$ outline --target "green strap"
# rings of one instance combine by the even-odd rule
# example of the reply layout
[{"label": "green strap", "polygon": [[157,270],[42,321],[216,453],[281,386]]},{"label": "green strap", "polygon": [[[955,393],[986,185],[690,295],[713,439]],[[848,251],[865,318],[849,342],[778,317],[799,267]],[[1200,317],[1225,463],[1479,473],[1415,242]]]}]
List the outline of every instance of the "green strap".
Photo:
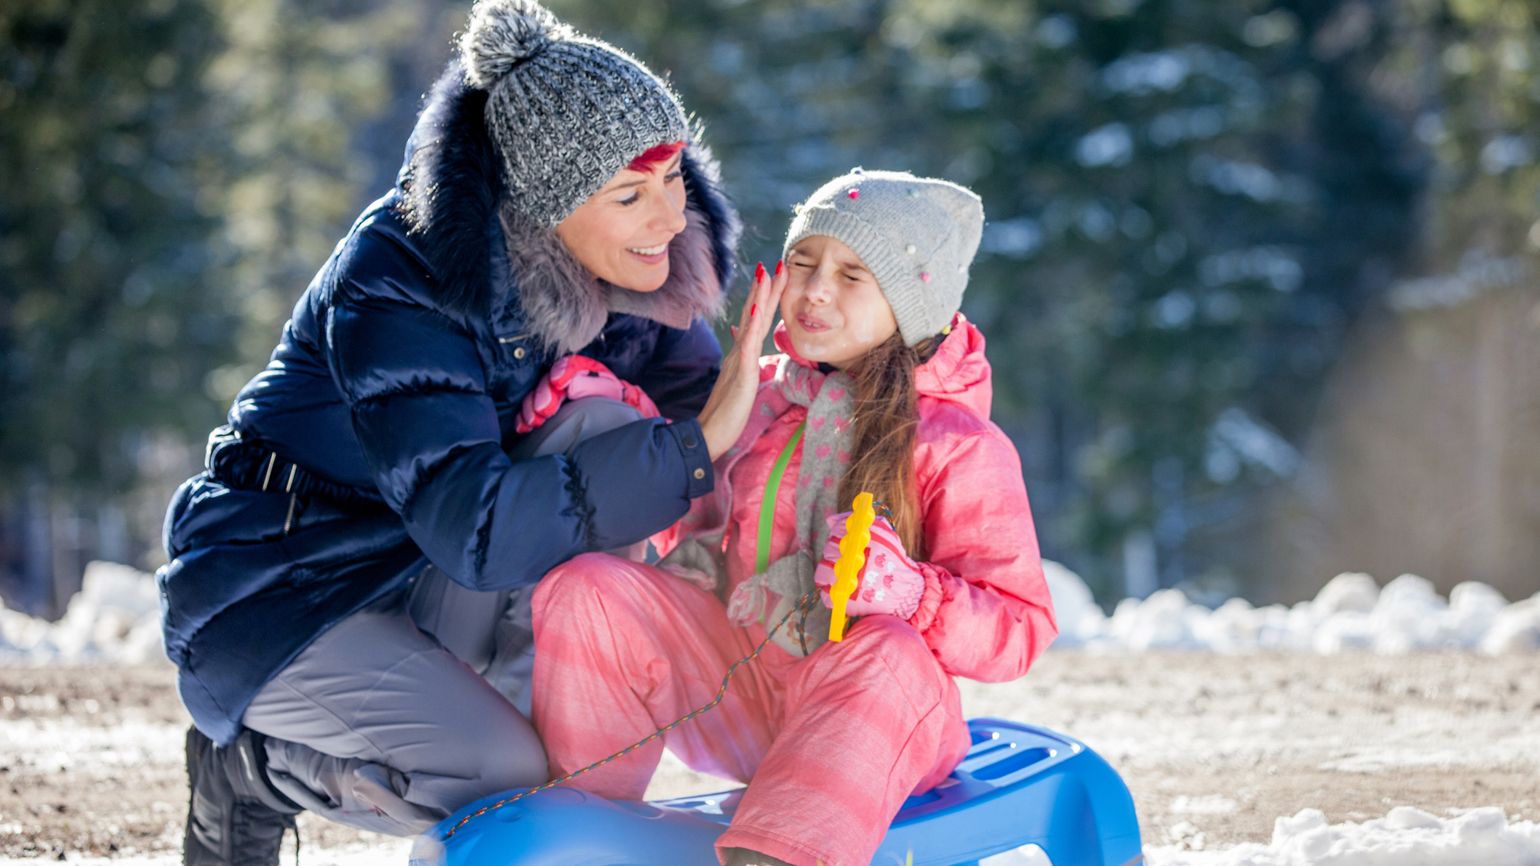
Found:
[{"label": "green strap", "polygon": [[764,573],[769,565],[770,547],[777,496],[784,472],[793,453],[801,441],[806,424],[805,420],[797,428],[777,459],[767,480],[758,527],[755,573]]}]

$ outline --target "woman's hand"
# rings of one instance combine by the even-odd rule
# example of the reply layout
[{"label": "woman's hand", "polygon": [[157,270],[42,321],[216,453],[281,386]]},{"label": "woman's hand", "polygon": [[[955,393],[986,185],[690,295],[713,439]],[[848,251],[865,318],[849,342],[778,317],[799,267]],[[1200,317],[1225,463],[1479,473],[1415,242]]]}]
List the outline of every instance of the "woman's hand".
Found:
[{"label": "woman's hand", "polygon": [[698,417],[711,459],[716,460],[733,445],[746,427],[759,383],[759,358],[765,338],[769,334],[787,278],[786,270],[779,262],[773,275],[767,274],[764,264],[760,263],[737,326],[733,330],[734,342],[726,353],[715,385]]},{"label": "woman's hand", "polygon": [[[878,516],[870,528],[871,542],[866,551],[866,563],[857,589],[847,603],[847,615],[889,614],[907,620],[915,615],[925,588],[925,582],[917,564],[908,555],[900,539],[886,518]],[[845,523],[850,511],[826,517],[831,533],[814,574],[814,582],[820,589],[824,605],[832,607],[829,590],[834,581],[834,566],[840,555],[839,545],[845,534]]]}]

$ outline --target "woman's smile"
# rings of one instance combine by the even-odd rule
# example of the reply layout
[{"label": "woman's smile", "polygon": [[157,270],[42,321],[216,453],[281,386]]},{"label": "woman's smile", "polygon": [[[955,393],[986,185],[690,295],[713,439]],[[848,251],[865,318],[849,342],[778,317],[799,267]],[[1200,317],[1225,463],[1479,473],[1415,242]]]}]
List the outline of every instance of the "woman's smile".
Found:
[{"label": "woman's smile", "polygon": [[661,264],[667,260],[668,242],[654,246],[642,248],[629,246],[626,250],[646,264],[652,265]]}]

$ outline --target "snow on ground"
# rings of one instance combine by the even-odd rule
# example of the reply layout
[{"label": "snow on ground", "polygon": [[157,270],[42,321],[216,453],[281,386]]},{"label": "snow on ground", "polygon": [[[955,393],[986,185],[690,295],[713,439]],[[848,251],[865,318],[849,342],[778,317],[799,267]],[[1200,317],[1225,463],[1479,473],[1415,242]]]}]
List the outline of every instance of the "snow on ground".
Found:
[{"label": "snow on ground", "polygon": [[1192,852],[1168,847],[1146,848],[1147,866],[1533,866],[1540,863],[1540,824],[1528,821],[1509,822],[1499,808],[1479,808],[1445,819],[1411,807],[1396,807],[1382,818],[1367,821],[1329,824],[1318,809],[1304,809],[1292,817],[1278,818],[1270,844],[1243,844],[1221,852]]},{"label": "snow on ground", "polygon": [[[1085,736],[1124,773],[1152,814],[1146,841],[1151,866],[1540,866],[1540,823],[1486,804],[1530,802],[1493,773],[1529,776],[1540,762],[1533,718],[1509,698],[1532,704],[1533,684],[1498,689],[1479,676],[1484,666],[1526,664],[1511,654],[1540,651],[1540,595],[1512,604],[1482,583],[1461,584],[1444,600],[1423,578],[1407,575],[1381,587],[1365,574],[1340,574],[1309,602],[1257,608],[1237,598],[1210,610],[1173,589],[1122,603],[1107,617],[1074,573],[1050,562],[1048,573],[1063,633],[1057,645],[1081,650],[1052,655],[1027,689],[967,684],[964,708],[972,715],[1026,716]],[[66,786],[119,786],[150,764],[174,779],[184,721],[168,688],[151,714],[121,716],[98,688],[63,697],[29,688],[0,696],[0,771],[74,780]],[[142,662],[164,664],[159,642],[158,599],[149,576],[123,566],[94,562],[63,619],[49,624],[0,607],[0,663],[45,673],[59,664],[124,665],[110,670],[143,671]],[[87,866],[173,866],[182,810],[162,781],[152,804],[133,819],[151,827],[137,847],[71,851],[66,861]],[[410,843],[376,838],[366,843],[313,830],[322,844],[306,843],[302,859],[311,866],[405,863]],[[1150,669],[1143,675],[1156,689],[1116,677],[1136,661],[1172,649],[1209,651],[1201,688]],[[1290,656],[1340,653],[1349,667],[1379,658],[1357,681],[1335,673],[1281,675],[1300,663],[1279,660]],[[1382,805],[1345,811],[1332,786],[1378,785],[1391,784]],[[1180,752],[1239,766],[1209,780],[1206,763],[1180,769],[1163,765]],[[1233,822],[1248,812],[1262,821],[1245,835],[1213,839],[1214,822]],[[35,820],[20,813],[0,817],[0,837],[32,836]],[[992,866],[1044,866],[1040,853],[1020,852],[986,860]],[[1410,783],[1412,777],[1458,781],[1439,799]],[[668,757],[658,783],[689,784],[683,767]],[[1483,725],[1481,736],[1454,746],[1450,736],[1468,722]],[[1055,686],[1053,668],[1061,659],[1078,673]],[[1444,682],[1423,672],[1464,658]],[[1466,714],[1439,721],[1443,706],[1466,705]],[[0,857],[0,866],[32,866],[39,859]],[[1081,678],[1097,657],[1105,657],[1103,673]],[[1172,779],[1187,785],[1185,793],[1162,796]],[[55,859],[64,849],[42,846],[37,856]],[[38,800],[14,789],[14,806]],[[1281,783],[1293,799],[1268,799]],[[1301,705],[1323,704],[1314,715],[1300,716]],[[1401,656],[1423,649],[1456,655]],[[1055,719],[1054,707],[1072,706],[1075,712]],[[1219,665],[1232,653],[1259,653]],[[1244,692],[1256,706],[1234,706]]]},{"label": "snow on ground", "polygon": [[[1540,863],[1540,824],[1525,821],[1510,823],[1499,808],[1479,808],[1444,819],[1411,807],[1397,807],[1382,818],[1367,821],[1330,824],[1318,809],[1305,809],[1293,816],[1278,819],[1269,845],[1248,843],[1220,852],[1188,851],[1176,846],[1145,848],[1146,866],[1533,866]],[[979,866],[1052,866],[1051,860],[1034,845],[1025,850],[983,859]],[[1189,838],[1202,842],[1194,827]]]},{"label": "snow on ground", "polygon": [[[1188,851],[1176,846],[1145,847],[1146,866],[1533,866],[1540,863],[1540,824],[1524,821],[1510,823],[1498,808],[1481,808],[1443,819],[1411,807],[1397,807],[1382,818],[1361,822],[1328,823],[1321,812],[1312,808],[1278,820],[1270,844],[1245,843],[1225,851]],[[378,866],[383,863],[407,863],[412,843],[400,840],[371,846],[350,845],[329,849],[306,846],[302,851],[306,866]],[[66,859],[77,866],[176,866],[180,859],[175,854],[142,857]],[[1052,866],[1052,861],[1033,845],[1025,849],[984,858],[980,866]],[[0,866],[36,866],[40,860],[0,858]]]},{"label": "snow on ground", "polygon": [[[1109,617],[1102,613],[1082,578],[1055,562],[1045,563],[1062,633],[1054,646],[1110,650],[1186,649],[1225,652],[1280,650],[1329,654],[1347,650],[1370,650],[1383,653],[1456,649],[1494,654],[1540,650],[1540,594],[1511,604],[1489,585],[1470,581],[1455,586],[1447,600],[1437,594],[1429,580],[1413,575],[1401,575],[1381,588],[1368,574],[1344,573],[1330,580],[1314,599],[1290,606],[1274,605],[1258,608],[1241,598],[1230,599],[1214,610],[1191,601],[1178,589],[1161,590],[1142,600],[1124,599]],[[98,562],[88,565],[81,591],[58,623],[49,623],[0,607],[0,659],[10,662],[143,662],[160,658],[159,601],[151,578],[127,566]]]},{"label": "snow on ground", "polygon": [[[1346,651],[1324,664],[1304,653],[1095,652],[1068,650],[1047,655],[1024,681],[1002,684],[962,683],[965,714],[1023,719],[1079,736],[1117,767],[1134,793],[1151,866],[1339,866],[1408,863],[1414,866],[1540,865],[1540,794],[1533,783],[1540,769],[1540,675],[1530,655],[1451,652],[1394,655]],[[0,866],[56,862],[174,866],[187,802],[180,757],[186,716],[177,700],[169,663],[145,665],[0,665]],[[305,866],[405,865],[408,843],[365,834],[306,815],[301,817]],[[689,774],[669,755],[649,796],[659,798],[723,789],[727,782]],[[1042,866],[1042,859],[998,858],[989,866]]]},{"label": "snow on ground", "polygon": [[[395,843],[395,851],[390,845],[362,847],[353,845],[330,849],[319,849],[308,845],[303,848],[300,862],[307,866],[387,866],[408,863],[411,846],[406,842]],[[57,860],[77,866],[180,866],[180,855],[160,855],[156,856],[132,856],[112,859],[92,858]],[[0,858],[0,866],[39,866],[40,859],[14,859]],[[283,856],[283,863],[291,862],[292,850],[286,841]]]}]

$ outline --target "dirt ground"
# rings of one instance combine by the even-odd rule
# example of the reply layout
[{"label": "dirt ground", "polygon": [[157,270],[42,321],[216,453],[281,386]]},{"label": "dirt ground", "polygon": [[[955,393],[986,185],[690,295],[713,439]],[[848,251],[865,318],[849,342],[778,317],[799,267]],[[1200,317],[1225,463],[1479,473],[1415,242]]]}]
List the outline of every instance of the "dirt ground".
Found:
[{"label": "dirt ground", "polygon": [[[1270,839],[1274,818],[1317,807],[1333,822],[1383,816],[1392,806],[1411,805],[1440,816],[1460,807],[1499,806],[1513,819],[1540,819],[1540,659],[1530,655],[1490,658],[1466,654],[1309,656],[1274,654],[1235,656],[1170,653],[1100,655],[1074,651],[1049,653],[1025,681],[1003,686],[965,686],[966,712],[1031,721],[1078,736],[1120,770],[1133,792],[1147,844],[1214,849]],[[180,752],[187,719],[177,700],[170,667],[0,667],[0,859],[168,855],[178,848],[187,799]],[[725,787],[669,761],[648,795],[670,796]],[[305,815],[300,822],[304,845],[330,848],[369,838]]]}]

